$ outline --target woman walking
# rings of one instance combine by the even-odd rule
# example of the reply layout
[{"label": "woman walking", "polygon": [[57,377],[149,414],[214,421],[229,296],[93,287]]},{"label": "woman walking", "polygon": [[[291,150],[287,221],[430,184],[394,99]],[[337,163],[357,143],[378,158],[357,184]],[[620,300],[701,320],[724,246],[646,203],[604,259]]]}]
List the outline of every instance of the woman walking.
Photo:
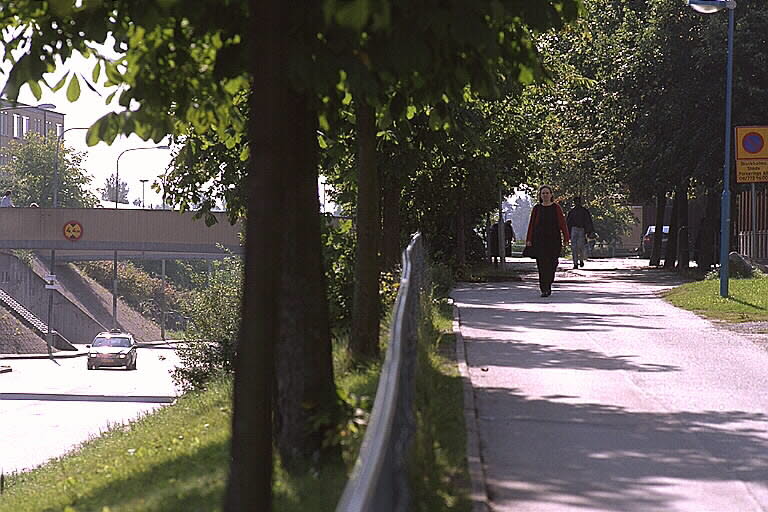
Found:
[{"label": "woman walking", "polygon": [[526,252],[536,259],[539,276],[539,283],[542,297],[548,297],[552,292],[552,285],[563,243],[567,244],[570,240],[564,215],[560,206],[553,202],[553,196],[552,187],[543,184],[539,189],[538,194],[539,203],[532,209],[526,240]]}]

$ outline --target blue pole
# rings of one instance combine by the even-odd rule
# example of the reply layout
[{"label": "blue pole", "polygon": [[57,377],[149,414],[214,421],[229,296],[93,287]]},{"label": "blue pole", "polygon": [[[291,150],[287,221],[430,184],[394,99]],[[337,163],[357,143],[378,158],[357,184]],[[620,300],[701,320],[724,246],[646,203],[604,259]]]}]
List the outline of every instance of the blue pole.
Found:
[{"label": "blue pole", "polygon": [[731,129],[732,81],[733,53],[734,13],[734,8],[728,8],[729,17],[728,22],[727,53],[726,94],[725,117],[725,152],[723,174],[723,189],[721,205],[721,236],[720,259],[720,296],[726,298],[729,294],[728,290],[729,282],[730,224],[730,163]]}]

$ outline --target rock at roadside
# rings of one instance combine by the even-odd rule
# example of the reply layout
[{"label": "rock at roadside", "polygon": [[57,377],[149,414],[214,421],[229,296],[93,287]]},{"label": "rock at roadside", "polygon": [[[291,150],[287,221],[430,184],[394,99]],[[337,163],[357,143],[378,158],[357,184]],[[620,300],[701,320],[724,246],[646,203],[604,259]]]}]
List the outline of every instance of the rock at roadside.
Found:
[{"label": "rock at roadside", "polygon": [[753,276],[753,268],[749,261],[748,261],[741,255],[734,251],[729,254],[730,271],[729,273],[731,277],[740,277],[745,278]]}]

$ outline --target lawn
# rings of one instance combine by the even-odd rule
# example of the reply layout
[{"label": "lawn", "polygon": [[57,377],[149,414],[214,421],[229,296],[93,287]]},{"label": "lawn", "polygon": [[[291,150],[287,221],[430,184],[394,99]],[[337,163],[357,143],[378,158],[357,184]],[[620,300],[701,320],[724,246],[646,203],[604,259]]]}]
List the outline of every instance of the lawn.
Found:
[{"label": "lawn", "polygon": [[729,322],[768,321],[768,278],[760,277],[744,279],[729,279],[729,298],[722,298],[719,294],[719,280],[711,279],[687,283],[673,289],[665,294],[666,299],[675,306],[695,312],[707,318]]}]

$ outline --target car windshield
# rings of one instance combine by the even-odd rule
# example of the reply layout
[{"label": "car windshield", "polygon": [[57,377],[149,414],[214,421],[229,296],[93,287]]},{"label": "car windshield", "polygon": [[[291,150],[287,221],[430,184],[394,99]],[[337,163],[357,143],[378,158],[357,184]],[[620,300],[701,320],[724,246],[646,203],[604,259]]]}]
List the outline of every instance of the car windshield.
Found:
[{"label": "car windshield", "polygon": [[130,342],[129,338],[125,337],[113,337],[109,338],[96,338],[93,343],[93,347],[117,347],[126,348],[130,347]]}]

